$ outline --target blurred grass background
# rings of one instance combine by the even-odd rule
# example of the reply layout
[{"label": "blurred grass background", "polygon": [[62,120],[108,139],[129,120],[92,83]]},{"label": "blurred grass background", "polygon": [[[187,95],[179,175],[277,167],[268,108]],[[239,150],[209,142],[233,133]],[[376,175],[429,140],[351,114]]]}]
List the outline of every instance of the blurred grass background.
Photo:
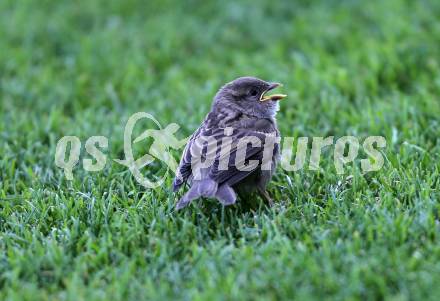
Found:
[{"label": "blurred grass background", "polygon": [[[440,2],[436,1],[245,1],[25,1],[1,0],[0,4],[0,298],[17,300],[34,299],[233,299],[388,299],[392,300],[439,299],[440,292],[439,180]],[[383,135],[387,141],[385,165],[381,171],[362,175],[357,164],[347,168],[347,174],[338,177],[333,165],[331,149],[323,153],[320,172],[303,170],[294,174],[279,170],[269,189],[278,202],[274,209],[259,205],[251,210],[238,206],[222,209],[213,202],[199,202],[181,214],[173,212],[175,197],[170,190],[171,179],[160,189],[146,190],[136,183],[128,171],[110,160],[123,157],[123,128],[128,117],[139,110],[151,113],[163,124],[175,122],[182,126],[177,135],[182,139],[194,131],[208,112],[213,95],[222,84],[244,74],[282,83],[289,98],[282,103],[278,118],[281,133],[287,136],[358,136]],[[104,171],[87,174],[80,163],[74,171],[74,182],[68,182],[54,163],[55,144],[64,135],[77,135],[84,144],[89,135],[109,136],[108,162]]]}]

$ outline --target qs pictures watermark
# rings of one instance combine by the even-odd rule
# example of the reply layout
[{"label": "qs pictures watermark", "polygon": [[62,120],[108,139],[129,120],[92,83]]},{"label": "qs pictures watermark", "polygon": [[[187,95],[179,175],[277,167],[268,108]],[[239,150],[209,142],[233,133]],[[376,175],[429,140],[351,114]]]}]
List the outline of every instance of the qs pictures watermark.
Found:
[{"label": "qs pictures watermark", "polygon": [[[385,138],[381,136],[369,136],[362,140],[352,136],[344,136],[337,139],[332,136],[326,137],[286,137],[282,139],[270,133],[259,133],[255,135],[234,136],[234,132],[240,129],[226,128],[221,138],[210,136],[202,136],[193,145],[198,146],[191,150],[192,172],[195,178],[199,174],[201,169],[208,168],[215,163],[219,169],[235,168],[241,171],[247,171],[260,166],[262,170],[271,168],[270,159],[275,150],[280,150],[280,167],[287,171],[297,171],[307,168],[312,171],[320,170],[320,162],[324,148],[333,148],[332,157],[336,173],[344,174],[346,165],[358,159],[361,148],[364,157],[360,159],[360,166],[363,173],[381,170],[384,164],[384,158],[381,150],[385,148],[387,144]],[[154,188],[162,185],[170,171],[175,174],[178,165],[170,150],[179,150],[185,146],[189,138],[179,139],[175,136],[180,126],[174,122],[164,127],[150,114],[145,112],[139,112],[132,115],[126,123],[124,133],[124,159],[112,159],[115,163],[126,166],[139,184],[147,188]],[[67,180],[73,180],[73,169],[80,164],[80,154],[82,150],[82,144],[79,138],[75,136],[64,136],[57,143],[55,155],[55,163],[58,167],[63,169]],[[83,169],[90,172],[102,171],[107,163],[107,157],[103,151],[108,148],[108,138],[104,136],[93,136],[87,139],[84,146],[88,156],[81,161]],[[161,175],[155,175],[153,180],[145,177],[141,170],[157,160],[166,166],[166,171]],[[154,123],[156,128],[146,130],[134,140],[132,136],[135,125],[142,119],[148,119]],[[132,145],[147,139],[152,139],[149,149],[144,155],[137,159],[134,158]],[[246,160],[246,152],[250,151],[255,147],[263,148],[263,155],[261,162],[257,160]],[[306,165],[308,150],[310,149],[309,163]],[[296,143],[296,151],[294,155],[294,147]]]}]

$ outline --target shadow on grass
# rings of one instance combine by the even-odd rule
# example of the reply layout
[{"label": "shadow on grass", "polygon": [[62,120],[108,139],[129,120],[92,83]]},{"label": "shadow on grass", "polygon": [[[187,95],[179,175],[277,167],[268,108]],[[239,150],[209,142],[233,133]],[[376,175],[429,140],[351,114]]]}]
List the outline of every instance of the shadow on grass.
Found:
[{"label": "shadow on grass", "polygon": [[234,205],[226,206],[222,206],[217,200],[213,199],[202,198],[194,201],[187,207],[179,211],[174,211],[173,214],[175,217],[179,217],[197,227],[203,227],[209,234],[209,238],[214,239],[220,237],[227,237],[232,241],[247,236],[246,232],[253,231],[258,235],[259,229],[258,223],[262,219],[269,218],[274,214],[276,205],[273,207],[268,206],[266,202],[256,195],[252,195],[245,198],[238,198]]}]

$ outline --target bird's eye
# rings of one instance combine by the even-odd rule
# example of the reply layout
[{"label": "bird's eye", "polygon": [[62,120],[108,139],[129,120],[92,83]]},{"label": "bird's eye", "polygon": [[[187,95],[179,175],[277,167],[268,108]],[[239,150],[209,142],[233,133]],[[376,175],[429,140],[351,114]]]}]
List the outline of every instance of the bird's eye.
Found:
[{"label": "bird's eye", "polygon": [[253,96],[257,96],[258,92],[257,90],[253,89],[252,88],[249,92],[249,95]]}]

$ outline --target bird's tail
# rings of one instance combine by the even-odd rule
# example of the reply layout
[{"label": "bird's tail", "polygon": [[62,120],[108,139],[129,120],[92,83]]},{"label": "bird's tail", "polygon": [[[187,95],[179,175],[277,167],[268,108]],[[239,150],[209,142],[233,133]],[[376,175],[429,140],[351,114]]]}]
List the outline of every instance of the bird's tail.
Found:
[{"label": "bird's tail", "polygon": [[236,195],[233,189],[229,185],[225,184],[218,186],[218,183],[209,179],[199,181],[195,181],[190,189],[185,194],[176,204],[176,209],[178,210],[183,208],[190,204],[191,201],[200,197],[214,197],[221,203],[226,206],[234,204],[236,200]]},{"label": "bird's tail", "polygon": [[177,202],[176,207],[177,210],[181,209],[187,206],[191,201],[200,197],[214,197],[217,191],[218,187],[218,183],[210,179],[205,179],[198,181],[193,181],[191,188],[187,191],[183,197]]}]

